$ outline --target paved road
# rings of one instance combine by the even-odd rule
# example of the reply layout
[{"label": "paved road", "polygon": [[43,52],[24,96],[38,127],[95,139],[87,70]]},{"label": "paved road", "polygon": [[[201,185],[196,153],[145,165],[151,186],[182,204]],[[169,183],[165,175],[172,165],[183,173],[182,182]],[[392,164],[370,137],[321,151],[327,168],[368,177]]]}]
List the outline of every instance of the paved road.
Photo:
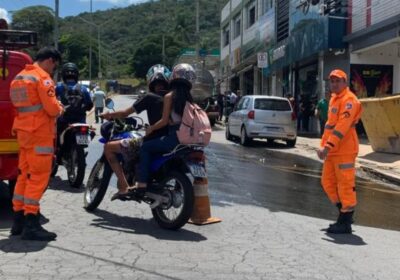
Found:
[{"label": "paved road", "polygon": [[[0,279],[400,279],[396,268],[400,262],[400,236],[399,193],[393,190],[364,179],[358,179],[360,204],[357,212],[353,235],[332,236],[322,231],[336,215],[319,186],[320,167],[295,157],[279,156],[271,151],[286,148],[279,144],[270,146],[258,141],[253,148],[245,148],[225,140],[222,128],[217,127],[214,131],[212,142],[207,151],[212,215],[223,219],[222,223],[202,227],[187,225],[179,231],[173,232],[160,229],[153,220],[148,206],[131,202],[111,202],[110,198],[115,188],[115,179],[111,182],[112,186],[97,212],[87,214],[82,207],[82,190],[71,189],[67,184],[65,170],[61,167],[57,177],[53,180],[43,200],[42,211],[51,221],[44,226],[59,233],[57,241],[49,243],[39,242],[24,242],[16,238],[8,238],[10,216],[4,205],[0,209]],[[95,140],[91,145],[88,160],[88,172],[101,151],[101,145]],[[126,106],[132,101],[124,97],[116,97],[117,109]]]}]

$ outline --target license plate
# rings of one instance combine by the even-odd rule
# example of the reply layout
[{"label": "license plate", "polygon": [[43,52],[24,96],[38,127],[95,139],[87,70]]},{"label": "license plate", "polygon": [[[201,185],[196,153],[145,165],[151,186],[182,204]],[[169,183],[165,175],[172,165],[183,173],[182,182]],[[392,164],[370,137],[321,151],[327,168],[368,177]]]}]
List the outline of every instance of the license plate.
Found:
[{"label": "license plate", "polygon": [[280,127],[265,127],[264,129],[267,131],[282,131],[282,128]]},{"label": "license plate", "polygon": [[76,143],[79,145],[88,145],[89,143],[89,136],[87,135],[76,135]]},{"label": "license plate", "polygon": [[204,166],[203,166],[199,164],[189,164],[190,171],[191,173],[194,177],[205,178],[207,177],[207,174],[205,170]]}]

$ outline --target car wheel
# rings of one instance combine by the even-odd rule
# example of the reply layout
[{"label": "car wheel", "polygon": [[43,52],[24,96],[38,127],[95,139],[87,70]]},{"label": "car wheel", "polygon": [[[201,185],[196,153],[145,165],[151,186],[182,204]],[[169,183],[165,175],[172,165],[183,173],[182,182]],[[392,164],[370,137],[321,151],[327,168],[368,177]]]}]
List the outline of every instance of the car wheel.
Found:
[{"label": "car wheel", "polygon": [[229,128],[229,124],[228,126],[227,124],[225,132],[225,136],[226,140],[232,141],[233,139],[232,133],[231,135]]},{"label": "car wheel", "polygon": [[251,138],[248,137],[247,134],[245,127],[242,127],[241,132],[240,140],[240,144],[244,146],[248,146],[251,142]]},{"label": "car wheel", "polygon": [[296,141],[297,138],[296,138],[292,140],[286,140],[287,147],[295,147]]}]

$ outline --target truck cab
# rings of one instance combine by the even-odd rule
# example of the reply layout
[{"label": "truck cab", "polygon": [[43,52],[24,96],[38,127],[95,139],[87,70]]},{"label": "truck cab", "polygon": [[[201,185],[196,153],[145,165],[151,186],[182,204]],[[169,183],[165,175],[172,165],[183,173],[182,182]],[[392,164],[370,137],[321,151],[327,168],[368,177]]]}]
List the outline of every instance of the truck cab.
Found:
[{"label": "truck cab", "polygon": [[37,39],[36,33],[28,31],[17,31],[4,29],[0,29],[0,188],[7,187],[11,195],[18,175],[18,145],[16,140],[16,136],[12,134],[12,126],[16,111],[10,99],[10,86],[11,82],[18,73],[23,70],[26,64],[31,64],[32,60],[30,56],[20,50],[36,45]]}]

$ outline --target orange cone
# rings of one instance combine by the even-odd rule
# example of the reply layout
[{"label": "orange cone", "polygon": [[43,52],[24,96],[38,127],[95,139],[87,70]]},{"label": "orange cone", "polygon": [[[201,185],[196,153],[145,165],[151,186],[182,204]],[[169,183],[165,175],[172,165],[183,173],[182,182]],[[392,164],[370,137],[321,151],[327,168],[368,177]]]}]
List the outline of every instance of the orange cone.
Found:
[{"label": "orange cone", "polygon": [[192,215],[188,222],[192,224],[199,225],[203,225],[221,222],[222,220],[218,218],[212,217],[211,216],[210,203],[208,193],[208,178],[196,178],[193,183],[195,200],[194,201],[194,207]]}]

